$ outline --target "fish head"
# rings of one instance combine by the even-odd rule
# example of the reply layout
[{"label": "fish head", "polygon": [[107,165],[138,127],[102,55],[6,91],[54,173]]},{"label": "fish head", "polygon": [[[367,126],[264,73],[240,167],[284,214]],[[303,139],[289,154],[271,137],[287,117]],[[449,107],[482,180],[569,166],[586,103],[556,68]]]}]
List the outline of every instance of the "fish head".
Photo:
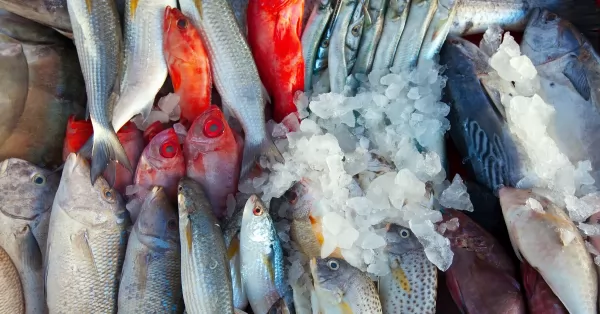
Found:
[{"label": "fish head", "polygon": [[222,112],[218,107],[213,105],[210,109],[206,111],[196,118],[192,124],[186,136],[186,143],[192,143],[197,154],[222,150],[229,151],[237,149],[237,143],[233,132],[229,126]]},{"label": "fish head", "polygon": [[352,284],[352,278],[358,270],[342,259],[331,257],[327,258],[312,258],[310,262],[310,266],[315,288],[319,290],[325,291],[334,296],[338,299],[338,303],[342,298],[348,286]]},{"label": "fish head", "polygon": [[93,134],[93,128],[90,120],[77,120],[74,114],[68,118],[65,137],[63,151],[63,160],[65,160],[70,153],[74,153],[79,151],[79,150]]},{"label": "fish head", "polygon": [[5,215],[13,219],[26,220],[33,220],[40,215],[50,211],[60,180],[60,172],[47,170],[21,159],[10,158],[0,162],[0,189],[4,192],[0,194],[0,211]]},{"label": "fish head", "polygon": [[142,153],[143,160],[147,162],[152,169],[159,170],[168,171],[173,168],[184,166],[184,158],[180,143],[176,133],[173,128],[169,128],[162,131],[155,136],[146,147]]},{"label": "fish head", "polygon": [[283,197],[286,201],[287,205],[289,205],[293,219],[301,219],[305,218],[309,216],[317,200],[316,190],[310,186],[310,182],[306,179],[302,179],[293,186],[285,193]]},{"label": "fish head", "polygon": [[177,215],[162,187],[154,187],[146,197],[142,206],[142,208],[135,225],[135,229],[141,242],[147,246],[154,249],[167,249],[179,246],[179,231]]},{"label": "fish head", "polygon": [[185,218],[193,214],[199,214],[213,211],[208,198],[201,185],[189,177],[182,177],[178,184],[178,196],[177,194],[179,213],[180,219]]},{"label": "fish head", "polygon": [[401,256],[408,252],[418,250],[423,250],[423,246],[418,240],[415,234],[408,228],[393,224],[389,224],[387,227],[386,238],[387,246],[386,244],[386,249],[389,253],[394,255]]},{"label": "fish head", "polygon": [[244,207],[241,227],[242,233],[242,237],[246,237],[250,241],[260,243],[270,243],[274,241],[273,226],[272,220],[269,214],[269,210],[259,196],[253,194],[248,199]]}]

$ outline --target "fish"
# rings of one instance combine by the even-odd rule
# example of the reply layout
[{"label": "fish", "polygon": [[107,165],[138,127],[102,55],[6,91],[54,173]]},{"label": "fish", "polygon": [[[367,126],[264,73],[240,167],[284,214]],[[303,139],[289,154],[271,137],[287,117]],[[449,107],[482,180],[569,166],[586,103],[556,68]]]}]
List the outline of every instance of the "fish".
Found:
[{"label": "fish", "polygon": [[417,65],[421,64],[426,60],[432,60],[437,56],[450,30],[453,20],[454,22],[457,11],[458,0],[449,0],[447,1],[438,1],[438,5],[435,13],[433,16],[422,43],[418,58]]},{"label": "fish", "polygon": [[0,0],[0,9],[6,10],[18,15],[37,22],[43,24],[47,25],[61,31],[68,33],[72,32],[71,22],[67,6],[67,0],[30,0],[26,1],[16,0]]},{"label": "fish", "polygon": [[374,70],[387,70],[392,66],[398,45],[405,28],[411,3],[411,0],[389,0],[388,8],[385,13],[381,37],[376,48],[372,68]]},{"label": "fish", "polygon": [[51,216],[45,265],[45,279],[46,297],[49,313],[89,313],[94,312],[113,313],[117,311],[118,290],[120,276],[125,256],[128,239],[128,229],[132,225],[123,201],[118,192],[110,187],[105,179],[100,176],[92,186],[90,176],[90,165],[84,157],[78,154],[72,153],[68,157],[63,169],[61,181],[53,203]]},{"label": "fish", "polygon": [[369,73],[373,64],[377,47],[383,31],[385,15],[387,10],[388,0],[368,0],[368,16],[365,16],[366,20],[365,20],[356,59],[355,63],[352,69],[351,73],[356,74],[358,73],[365,74]]},{"label": "fish", "polygon": [[240,123],[243,127],[245,144],[242,159],[241,177],[245,177],[255,165],[256,160],[261,153],[265,153],[270,159],[283,163],[283,158],[272,141],[266,130],[264,110],[266,101],[264,87],[261,82],[257,68],[246,40],[240,30],[234,16],[230,3],[225,0],[204,0],[200,2],[193,0],[183,0],[179,3],[183,13],[191,19],[193,25],[197,27],[207,49],[211,66],[214,84],[224,105]]},{"label": "fish", "polygon": [[180,313],[183,308],[181,281],[181,252],[177,212],[168,199],[162,187],[154,187],[143,202],[142,209],[129,237],[118,295],[118,309],[124,313]]},{"label": "fish", "polygon": [[244,206],[240,235],[240,250],[242,278],[249,303],[255,313],[267,313],[272,306],[281,298],[285,298],[285,303],[288,307],[293,308],[293,298],[291,288],[289,287],[284,267],[284,259],[282,247],[274,226],[272,219],[267,208],[257,195],[251,195]]},{"label": "fish", "polygon": [[261,80],[270,96],[273,108],[273,118],[278,124],[291,113],[297,114],[297,109],[294,103],[294,94],[304,89],[304,61],[301,41],[302,19],[304,7],[304,0],[258,0],[249,2],[247,13],[248,41]]},{"label": "fish", "polygon": [[328,258],[312,258],[310,261],[310,267],[319,306],[321,311],[340,311],[343,313],[371,313],[373,314],[382,313],[382,305],[376,288],[373,282],[367,275],[344,260],[330,257]]},{"label": "fish", "polygon": [[198,31],[182,13],[178,9],[167,7],[164,14],[163,35],[164,40],[163,45],[164,53],[175,94],[179,96],[179,106],[181,110],[181,123],[188,127],[197,117],[210,108],[211,102],[212,79],[210,65],[206,49]]},{"label": "fish", "polygon": [[331,0],[321,0],[316,2],[315,3],[311,12],[301,36],[302,54],[304,62],[304,91],[307,92],[312,89],[312,78],[318,53],[319,45],[333,12],[331,5]]},{"label": "fish", "polygon": [[313,69],[313,73],[311,81],[316,82],[321,81],[319,80],[324,79],[329,82],[328,64],[329,48],[335,20],[337,15],[337,1],[336,6],[333,10],[332,8],[332,13],[327,23],[319,41],[316,58]]},{"label": "fish", "polygon": [[360,2],[355,8],[349,24],[346,40],[346,48],[344,52],[346,63],[347,74],[351,73],[357,58],[359,46],[364,28],[364,23],[370,24],[372,23],[368,10],[366,1],[364,2]]},{"label": "fish", "polygon": [[[136,126],[133,122],[128,122],[116,133],[125,151],[127,156],[132,167],[137,168],[138,162],[145,147],[144,143],[143,134]],[[130,172],[122,164],[117,164],[115,173],[116,173],[115,179],[113,187],[122,195],[124,195],[126,191],[126,187],[133,184],[134,178],[134,173]],[[109,177],[110,175],[106,173],[109,169],[105,171],[105,177]]]},{"label": "fish", "polygon": [[452,209],[444,209],[443,222],[447,224],[451,219],[458,223],[458,227],[447,227],[439,232],[449,239],[454,256],[452,264],[446,272],[446,284],[454,301],[463,313],[526,313],[526,306],[522,296],[522,290],[518,281],[514,263],[502,246],[497,242],[495,238],[463,213]]},{"label": "fish", "polygon": [[386,238],[387,242],[386,250],[390,264],[391,273],[380,277],[378,287],[383,313],[405,313],[410,312],[428,314],[434,314],[436,310],[436,303],[438,279],[436,266],[428,260],[423,247],[414,234],[407,228],[389,224],[387,228]]},{"label": "fish", "polygon": [[47,313],[44,296],[44,275],[43,262],[46,258],[46,248],[48,236],[48,231],[52,205],[59,185],[60,173],[42,168],[21,159],[10,158],[0,162],[0,188],[3,192],[0,196],[0,245],[6,252],[14,264],[19,275],[25,303],[25,314]]},{"label": "fish", "polygon": [[0,145],[2,145],[10,136],[17,126],[18,122],[24,111],[28,92],[28,63],[21,43],[6,35],[0,35],[0,72],[2,85],[2,89],[6,94],[0,103],[3,109],[3,113],[0,117]]},{"label": "fish", "polygon": [[4,249],[0,246],[0,284],[4,289],[0,296],[0,312],[6,313],[25,314],[25,303],[23,295],[23,290],[17,270],[10,257]]},{"label": "fish", "polygon": [[178,187],[179,227],[181,242],[181,273],[184,298],[187,312],[191,314],[234,313],[231,277],[228,267],[227,251],[224,238],[218,221],[214,214],[207,197],[201,185],[189,178],[185,177],[180,180]]},{"label": "fish", "polygon": [[237,22],[242,34],[246,35],[247,33],[247,10],[249,3],[250,0],[228,0],[231,5]]},{"label": "fish", "polygon": [[331,38],[329,42],[328,54],[327,59],[328,59],[329,79],[331,92],[340,94],[344,92],[347,77],[349,73],[348,68],[348,63],[346,57],[346,39],[350,30],[349,28],[351,21],[354,21],[353,16],[356,8],[361,8],[364,4],[365,0],[341,0],[337,2],[334,14],[333,26]]},{"label": "fish", "polygon": [[[120,88],[119,76],[122,66],[123,50],[121,26],[114,1],[91,1],[67,0],[67,6],[73,30],[74,42],[77,49],[78,58],[81,65],[86,88],[88,104],[88,110],[94,131],[94,138],[85,145],[91,147],[91,176],[92,184],[102,174],[110,162],[115,161],[123,164],[128,171],[133,171],[126,154],[110,122],[109,111],[118,95]],[[89,147],[84,150],[89,152]]]},{"label": "fish", "polygon": [[65,161],[70,153],[74,153],[80,150],[91,136],[92,136],[93,132],[93,128],[90,120],[80,120],[74,115],[70,115],[67,122],[66,133],[64,140],[63,151],[63,162]]},{"label": "fish", "polygon": [[410,13],[406,21],[405,28],[411,31],[403,32],[398,44],[395,55],[393,60],[392,67],[403,71],[412,70],[417,64],[420,51],[431,23],[438,7],[438,0],[412,0],[409,10]]},{"label": "fish", "polygon": [[[41,24],[5,10],[0,9],[0,33],[12,38],[20,42],[30,44],[48,44],[65,42],[66,38],[53,29]],[[2,5],[0,1],[0,8]]]},{"label": "fish", "polygon": [[176,0],[152,0],[146,1],[126,0],[124,16],[124,57],[124,62],[120,81],[121,85],[118,99],[114,105],[112,112],[112,125],[115,131],[119,131],[121,127],[137,114],[141,114],[143,118],[147,118],[152,108],[156,94],[163,85],[167,76],[167,65],[163,49],[163,24],[165,12],[165,7],[176,7]]},{"label": "fish", "polygon": [[225,242],[227,249],[227,257],[229,260],[229,268],[232,280],[233,298],[233,304],[236,309],[242,309],[246,308],[248,304],[248,300],[242,279],[241,273],[240,250],[240,235],[243,213],[243,209],[247,200],[242,198],[237,203],[234,211],[230,217],[226,219],[222,229]]},{"label": "fish", "polygon": [[562,302],[569,313],[597,313],[598,307],[598,277],[594,263],[577,228],[564,211],[549,200],[529,190],[523,190],[505,187],[498,191],[504,217],[513,247],[520,260],[526,260],[531,266],[537,270],[552,290]]},{"label": "fish", "polygon": [[234,132],[229,126],[225,117],[217,106],[213,106],[196,119],[189,129],[183,144],[183,152],[186,163],[186,175],[201,184],[209,199],[216,218],[225,218],[227,209],[226,201],[229,194],[235,195],[238,184],[242,151],[237,142]]},{"label": "fish", "polygon": [[525,292],[528,304],[529,312],[533,314],[566,314],[568,313],[561,302],[552,291],[548,285],[534,268],[525,261],[521,262],[521,269]]}]

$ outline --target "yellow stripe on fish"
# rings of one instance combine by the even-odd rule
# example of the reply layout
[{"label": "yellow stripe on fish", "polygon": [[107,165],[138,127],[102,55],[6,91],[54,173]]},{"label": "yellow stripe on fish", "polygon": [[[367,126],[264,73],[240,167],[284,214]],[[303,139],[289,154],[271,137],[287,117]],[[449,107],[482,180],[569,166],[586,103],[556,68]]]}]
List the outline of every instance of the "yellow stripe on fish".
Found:
[{"label": "yellow stripe on fish", "polygon": [[400,268],[394,269],[393,268],[392,273],[393,277],[400,286],[406,293],[410,294],[411,292],[411,285],[403,269],[399,267]]},{"label": "yellow stripe on fish", "polygon": [[[139,0],[130,0],[129,13],[130,11],[130,17],[132,20],[135,16],[136,10],[137,9]],[[87,1],[92,1],[90,0],[89,0]]]}]

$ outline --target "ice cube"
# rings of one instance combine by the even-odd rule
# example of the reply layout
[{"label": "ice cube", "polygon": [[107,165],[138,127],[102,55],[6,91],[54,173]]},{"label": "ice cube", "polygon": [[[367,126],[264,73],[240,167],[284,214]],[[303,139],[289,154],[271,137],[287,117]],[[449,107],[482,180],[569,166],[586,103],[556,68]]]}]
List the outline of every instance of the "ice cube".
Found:
[{"label": "ice cube", "polygon": [[158,100],[158,107],[165,113],[170,116],[175,115],[179,116],[180,112],[181,111],[177,112],[179,105],[180,97],[178,94],[170,93]]},{"label": "ice cube", "polygon": [[296,106],[299,116],[300,119],[303,119],[309,116],[308,108],[309,104],[309,98],[304,92],[298,91],[294,94],[294,103]]},{"label": "ice cube", "polygon": [[359,236],[359,231],[354,228],[348,225],[348,226],[343,229],[337,237],[338,245],[340,248],[345,249],[351,249],[353,245],[358,238]]},{"label": "ice cube", "polygon": [[446,226],[447,230],[451,231],[455,231],[457,230],[459,226],[459,222],[458,218],[452,218],[446,222]]},{"label": "ice cube", "polygon": [[567,195],[565,198],[565,202],[569,215],[573,221],[578,222],[582,222],[592,215],[600,211],[600,203],[598,197],[594,195],[580,198],[578,198],[572,195]]},{"label": "ice cube", "polygon": [[402,190],[407,198],[419,200],[425,196],[425,184],[421,181],[408,169],[404,168],[399,171],[394,179],[395,184]]},{"label": "ice cube", "polygon": [[184,144],[183,143],[187,135],[187,129],[180,123],[175,123],[173,126],[173,128],[175,132],[176,133],[180,144]]},{"label": "ice cube", "polygon": [[503,31],[501,27],[496,24],[491,24],[485,32],[482,39],[479,44],[480,49],[489,56],[493,55],[499,48],[502,40],[502,35]]},{"label": "ice cube", "polygon": [[443,191],[439,201],[441,205],[447,208],[451,208],[459,210],[472,211],[474,210],[472,203],[469,196],[467,192],[467,188],[459,174],[456,174],[451,185],[447,189]]},{"label": "ice cube", "polygon": [[323,227],[333,235],[335,236],[341,233],[344,228],[347,224],[345,218],[334,212],[330,212],[323,216],[322,221]]},{"label": "ice cube", "polygon": [[380,236],[373,232],[365,232],[365,234],[361,235],[362,239],[361,247],[368,250],[371,249],[376,249],[385,246],[386,242],[384,238]]},{"label": "ice cube", "polygon": [[585,235],[590,236],[600,236],[600,226],[599,224],[595,224],[579,223],[578,226],[579,228]]}]

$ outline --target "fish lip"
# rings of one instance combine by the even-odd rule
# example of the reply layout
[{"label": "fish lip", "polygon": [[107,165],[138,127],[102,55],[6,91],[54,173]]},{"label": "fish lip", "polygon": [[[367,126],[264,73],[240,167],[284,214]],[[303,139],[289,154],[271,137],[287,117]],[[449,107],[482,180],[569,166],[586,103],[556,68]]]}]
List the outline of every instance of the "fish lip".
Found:
[{"label": "fish lip", "polygon": [[52,203],[51,205],[47,207],[41,212],[30,217],[23,216],[11,214],[7,212],[3,209],[0,209],[0,212],[6,216],[13,219],[17,220],[32,221],[36,220],[38,217],[45,213],[46,213],[51,210],[52,206]]}]

